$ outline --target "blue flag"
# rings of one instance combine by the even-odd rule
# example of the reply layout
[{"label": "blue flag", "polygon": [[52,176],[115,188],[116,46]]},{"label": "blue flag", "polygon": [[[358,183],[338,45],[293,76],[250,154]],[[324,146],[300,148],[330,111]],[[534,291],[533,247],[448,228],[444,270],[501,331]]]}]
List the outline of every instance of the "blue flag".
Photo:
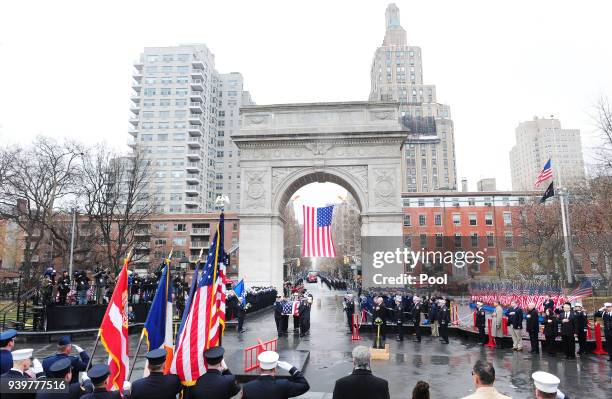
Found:
[{"label": "blue flag", "polygon": [[234,288],[234,291],[236,295],[239,299],[241,304],[244,305],[246,301],[246,292],[244,284],[244,279],[242,279],[238,282]]}]

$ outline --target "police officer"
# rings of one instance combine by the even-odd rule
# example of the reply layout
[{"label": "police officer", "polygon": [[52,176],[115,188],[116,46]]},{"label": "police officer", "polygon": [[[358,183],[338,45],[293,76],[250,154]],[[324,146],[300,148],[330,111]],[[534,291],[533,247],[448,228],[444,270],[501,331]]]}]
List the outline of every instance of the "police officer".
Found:
[{"label": "police officer", "polygon": [[450,317],[450,311],[446,304],[446,300],[440,298],[439,303],[438,318],[440,325],[440,330],[439,330],[441,342],[445,344],[449,344],[448,330],[451,318]]},{"label": "police officer", "polygon": [[352,331],[353,318],[355,306],[355,303],[353,298],[353,294],[349,293],[347,293],[343,301],[343,308],[345,313],[347,317],[348,330],[350,334]]},{"label": "police officer", "polygon": [[[71,383],[78,382],[78,373],[82,371],[86,371],[87,365],[89,363],[90,357],[80,346],[71,344],[71,337],[67,335],[59,338],[57,346],[58,350],[57,354],[45,358],[42,363],[45,374],[48,372],[50,366],[56,361],[63,358],[70,358],[72,365],[72,378]],[[69,355],[73,347],[79,355],[79,357]]]},{"label": "police officer", "polygon": [[126,395],[125,390],[123,394],[131,399],[148,399],[152,398],[167,399],[174,399],[178,393],[182,392],[182,386],[177,375],[173,374],[164,375],[163,371],[166,358],[166,349],[155,349],[145,354],[148,362],[149,375],[133,382],[129,391]]},{"label": "police officer", "polygon": [[240,387],[237,382],[235,377],[228,368],[223,358],[224,354],[224,347],[217,346],[209,349],[204,352],[204,357],[208,365],[207,372],[199,377],[195,385],[190,392],[192,399],[229,399],[240,392]]},{"label": "police officer", "polygon": [[237,333],[243,333],[246,331],[243,327],[244,320],[245,316],[245,311],[241,302],[233,290],[228,292],[227,303],[227,307],[230,311],[234,318],[236,318],[238,323],[237,328]]},{"label": "police officer", "polygon": [[[114,391],[108,391],[106,387],[110,372],[109,367],[105,364],[99,364],[91,367],[86,375],[90,378],[93,385],[93,392],[86,394],[81,397],[84,399],[121,399],[121,394],[118,390]],[[129,382],[126,381],[123,388],[129,390],[130,386]]]},{"label": "police officer", "polygon": [[17,334],[16,330],[10,329],[0,333],[0,375],[6,373],[12,368],[13,364],[13,358],[11,352],[14,347],[14,339]]},{"label": "police officer", "polygon": [[[279,354],[273,351],[265,351],[258,355],[259,367],[259,376],[254,380],[247,383],[243,386],[243,398],[248,399],[285,399],[301,395],[308,391],[310,387],[307,381],[299,370],[287,362],[279,361]],[[276,379],[276,366],[290,373],[290,379]]]},{"label": "police officer", "polygon": [[72,370],[70,358],[63,358],[54,362],[49,368],[48,373],[45,378],[63,379],[68,385],[68,393],[60,392],[41,392],[36,394],[36,399],[58,399],[63,398],[76,399],[85,394],[92,392],[93,388],[90,382],[82,386],[78,382],[70,383],[72,376]]},{"label": "police officer", "polygon": [[396,341],[403,341],[403,328],[402,330],[404,319],[404,308],[402,304],[402,300],[401,296],[395,296],[394,306],[392,310],[393,321],[396,326]]},{"label": "police officer", "polygon": [[311,305],[313,300],[312,295],[309,294],[304,297],[300,303],[298,310],[300,317],[300,337],[303,337],[309,334],[310,322],[310,315]]},{"label": "police officer", "polygon": [[575,317],[574,322],[575,331],[578,338],[579,346],[578,354],[581,355],[586,353],[587,351],[586,341],[587,337],[587,322],[588,324],[587,313],[583,310],[581,302],[577,302],[574,306],[574,313]]},{"label": "police officer", "polygon": [[479,301],[476,304],[475,315],[476,313],[476,326],[478,330],[478,339],[482,346],[486,345],[487,341],[487,337],[485,333],[486,313],[483,307],[483,303]]},{"label": "police officer", "polygon": [[563,309],[558,316],[561,327],[561,333],[565,355],[567,359],[575,359],[575,340],[574,336],[575,332],[574,314],[571,310],[571,306],[568,302],[563,305]]},{"label": "police officer", "polygon": [[526,330],[529,335],[531,348],[530,353],[539,354],[539,313],[535,307],[535,303],[532,302],[528,304],[528,311],[526,315]]},{"label": "police officer", "polygon": [[414,342],[421,342],[421,333],[420,324],[421,314],[423,307],[422,301],[421,301],[420,297],[415,296],[413,299],[414,307],[413,305],[412,317],[415,330],[415,337]]},{"label": "police officer", "polygon": [[612,303],[606,302],[603,307],[598,310],[595,314],[596,317],[602,317],[604,325],[604,333],[606,341],[606,350],[610,356],[608,361],[612,361]]}]

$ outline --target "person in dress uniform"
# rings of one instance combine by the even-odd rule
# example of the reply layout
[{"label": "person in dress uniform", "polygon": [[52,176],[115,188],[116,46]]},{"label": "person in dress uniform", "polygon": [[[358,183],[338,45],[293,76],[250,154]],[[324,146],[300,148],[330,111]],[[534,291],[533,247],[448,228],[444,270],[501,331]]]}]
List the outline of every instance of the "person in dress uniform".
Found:
[{"label": "person in dress uniform", "polygon": [[544,333],[546,341],[546,350],[549,355],[555,355],[555,340],[558,333],[558,326],[557,317],[554,312],[553,308],[547,308],[545,312],[544,319]]},{"label": "person in dress uniform", "polygon": [[177,375],[173,374],[164,375],[163,371],[167,353],[165,349],[158,348],[148,352],[146,356],[148,363],[148,369],[150,373],[148,376],[135,381],[131,385],[129,392],[124,392],[124,396],[131,399],[148,399],[152,398],[167,399],[174,399],[178,393],[182,392],[182,386]]},{"label": "person in dress uniform", "polygon": [[415,296],[413,299],[414,305],[412,315],[413,322],[415,330],[415,337],[414,342],[421,342],[421,333],[420,324],[421,314],[423,307],[422,302],[420,298]]},{"label": "person in dress uniform", "polygon": [[14,347],[14,340],[17,334],[16,330],[10,329],[0,333],[0,375],[1,375],[7,372],[12,368],[13,364],[13,358],[11,352]]},{"label": "person in dress uniform", "polygon": [[276,298],[274,305],[274,317],[277,331],[278,337],[280,337],[284,334],[283,327],[283,317],[282,313],[283,309],[283,301],[281,295],[277,295]]},{"label": "person in dress uniform", "polygon": [[404,313],[404,309],[401,296],[395,296],[394,306],[392,310],[393,319],[393,323],[396,327],[396,341],[403,341],[403,331]]},{"label": "person in dress uniform", "polygon": [[440,325],[440,330],[439,328],[441,342],[445,344],[449,344],[449,340],[448,331],[451,319],[450,315],[450,311],[446,304],[446,300],[442,299],[439,302],[438,318]]},{"label": "person in dress uniform", "polygon": [[604,334],[605,338],[606,350],[609,355],[608,361],[612,361],[612,303],[607,302],[606,304],[595,313],[595,317],[601,317],[603,320]]},{"label": "person in dress uniform", "polygon": [[581,302],[577,302],[574,306],[574,313],[575,317],[574,322],[575,333],[576,333],[578,339],[579,347],[578,354],[581,355],[586,354],[588,350],[587,347],[587,336],[588,320],[587,313],[583,310]]},{"label": "person in dress uniform", "polygon": [[546,372],[541,371],[537,371],[532,374],[532,379],[534,380],[535,390],[535,398],[538,399],[571,399],[557,388],[560,383],[560,379],[554,375]]},{"label": "person in dress uniform", "polygon": [[353,316],[355,307],[355,303],[353,298],[353,294],[349,293],[347,293],[343,301],[343,308],[345,313],[347,317],[347,320],[348,330],[350,334],[352,332]]},{"label": "person in dress uniform", "polygon": [[529,335],[531,347],[530,353],[537,354],[539,353],[539,313],[535,307],[535,303],[532,302],[528,304],[528,311],[526,315],[526,330]]},{"label": "person in dress uniform", "polygon": [[68,384],[68,392],[41,392],[36,394],[36,399],[60,399],[64,398],[73,399],[77,399],[84,395],[84,394],[92,392],[93,388],[90,384],[85,384],[82,386],[79,382],[71,383],[72,375],[72,371],[71,360],[68,358],[63,358],[54,362],[49,368],[45,378],[62,379]]},{"label": "person in dress uniform", "polygon": [[[280,355],[273,351],[265,351],[258,355],[259,367],[259,375],[257,379],[244,384],[242,399],[285,399],[301,395],[308,391],[310,388],[309,384],[302,374],[297,368],[286,362],[278,360]],[[290,379],[276,379],[276,366],[282,369],[288,371],[290,375]]]},{"label": "person in dress uniform", "polygon": [[303,337],[309,334],[310,324],[310,312],[313,300],[312,295],[309,294],[304,297],[300,303],[298,310],[300,317],[300,336]]},{"label": "person in dress uniform", "polygon": [[224,354],[224,347],[217,346],[209,349],[204,352],[204,357],[208,365],[207,372],[198,378],[195,385],[190,391],[190,397],[194,399],[228,399],[236,395],[240,392],[240,387],[237,382],[235,377],[228,368],[223,358]]},{"label": "person in dress uniform", "polygon": [[[33,363],[31,359],[32,357],[33,349],[20,349],[12,352],[13,362],[12,366],[7,372],[2,375],[2,379],[19,380],[31,380],[35,379],[35,375],[39,371],[33,369]],[[2,399],[28,399],[35,398],[35,393],[28,393],[10,392],[2,395]],[[40,366],[41,370],[42,372],[42,366]]]},{"label": "person in dress uniform", "polygon": [[[118,390],[114,391],[108,391],[106,386],[110,372],[108,365],[104,364],[93,365],[88,371],[87,375],[90,379],[93,386],[93,392],[84,395],[80,398],[87,399],[121,399],[121,394]],[[129,382],[124,382],[124,389],[129,390],[130,386]]]},{"label": "person in dress uniform", "polygon": [[485,332],[486,320],[486,313],[483,307],[483,303],[479,301],[476,304],[475,314],[476,312],[476,326],[478,330],[478,340],[482,346],[486,345],[487,341],[487,337]]},{"label": "person in dress uniform", "polygon": [[575,340],[574,336],[575,332],[574,314],[571,310],[571,306],[568,302],[563,305],[563,310],[559,313],[558,317],[561,328],[561,335],[563,343],[564,351],[566,359],[575,359]]},{"label": "person in dress uniform", "polygon": [[[78,373],[86,370],[90,358],[86,351],[83,350],[80,346],[71,344],[71,337],[67,335],[59,338],[57,345],[57,354],[45,358],[42,363],[45,374],[48,372],[49,368],[54,362],[63,358],[69,358],[72,363],[72,378],[71,383],[78,382]],[[70,355],[73,348],[77,351],[79,357]]]}]

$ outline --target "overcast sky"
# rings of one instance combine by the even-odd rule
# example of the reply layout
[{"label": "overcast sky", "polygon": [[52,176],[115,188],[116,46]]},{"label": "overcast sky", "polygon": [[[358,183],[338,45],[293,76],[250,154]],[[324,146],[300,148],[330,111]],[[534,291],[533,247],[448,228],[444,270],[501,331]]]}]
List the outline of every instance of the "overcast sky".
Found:
[{"label": "overcast sky", "polygon": [[[0,7],[0,141],[26,142],[39,133],[56,137],[71,136],[90,143],[105,140],[126,151],[133,64],[144,47],[204,42],[214,53],[219,72],[240,71],[245,78],[246,86],[258,104],[296,102],[367,100],[370,88],[369,71],[374,52],[384,37],[384,12],[388,1],[314,1],[141,1],[103,2],[57,1],[2,1]],[[566,128],[581,128],[586,159],[596,143],[591,109],[600,95],[612,96],[612,1],[471,1],[414,0],[396,2],[401,11],[401,23],[407,32],[409,44],[422,47],[425,83],[437,85],[438,101],[450,104],[455,126],[458,179],[468,177],[471,190],[480,177],[497,177],[499,188],[510,188],[509,151],[514,142],[514,129],[519,121],[555,114]]]}]

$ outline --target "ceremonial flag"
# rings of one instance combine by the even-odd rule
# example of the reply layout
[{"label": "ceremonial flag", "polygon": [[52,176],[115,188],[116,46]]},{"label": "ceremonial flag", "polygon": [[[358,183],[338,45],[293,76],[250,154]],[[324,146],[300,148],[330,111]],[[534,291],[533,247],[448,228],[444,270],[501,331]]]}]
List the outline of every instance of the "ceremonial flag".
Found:
[{"label": "ceremonial flag", "polygon": [[540,183],[541,183],[552,177],[551,159],[549,159],[544,166],[537,178],[535,184],[536,187],[539,187]]},{"label": "ceremonial flag", "polygon": [[585,297],[592,296],[593,294],[593,289],[591,281],[588,279],[582,281],[578,287],[568,295],[568,301],[572,302],[581,299]]},{"label": "ceremonial flag", "polygon": [[[167,354],[164,372],[168,373],[173,357],[173,329],[172,320],[173,316],[172,295],[172,288],[170,270],[170,254],[163,269],[153,301],[143,328],[142,334],[147,340],[148,350],[161,348],[166,350]],[[148,375],[148,368],[145,367],[144,376]]]},{"label": "ceremonial flag", "polygon": [[302,257],[335,257],[336,253],[332,237],[332,227],[333,205],[320,208],[303,206],[303,223],[304,221],[302,248]]},{"label": "ceremonial flag", "polygon": [[183,384],[189,386],[194,385],[197,379],[206,372],[206,366],[203,355],[205,350],[218,345],[225,321],[225,294],[224,290],[227,256],[224,250],[224,215],[222,214],[212,243],[209,249],[205,264],[198,278],[199,261],[194,276],[198,284],[192,285],[189,300],[178,335],[177,342],[171,367],[171,372],[177,374]]},{"label": "ceremonial flag", "polygon": [[108,390],[117,389],[123,393],[123,384],[127,377],[128,366],[129,362],[128,349],[128,330],[127,301],[128,295],[127,272],[130,255],[125,258],[123,267],[118,276],[116,285],[101,324],[99,331],[100,340],[109,356],[109,362],[110,374],[107,386]]},{"label": "ceremonial flag", "polygon": [[244,305],[246,302],[246,292],[244,284],[244,279],[242,279],[238,282],[234,288],[234,291],[241,304]]},{"label": "ceremonial flag", "polygon": [[282,315],[296,316],[299,314],[298,310],[300,302],[298,301],[285,301],[282,308]]},{"label": "ceremonial flag", "polygon": [[545,203],[545,201],[549,198],[554,196],[554,182],[551,182],[550,184],[544,193],[540,200],[540,203]]}]

